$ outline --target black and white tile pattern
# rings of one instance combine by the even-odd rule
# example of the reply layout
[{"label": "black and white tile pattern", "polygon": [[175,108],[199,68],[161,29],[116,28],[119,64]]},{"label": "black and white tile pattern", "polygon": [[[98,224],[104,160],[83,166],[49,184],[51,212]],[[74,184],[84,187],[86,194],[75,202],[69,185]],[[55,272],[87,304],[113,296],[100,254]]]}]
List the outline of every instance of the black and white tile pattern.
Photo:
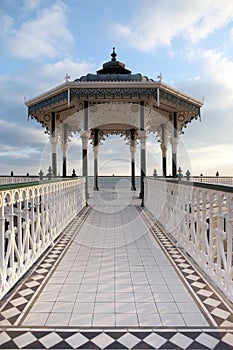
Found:
[{"label": "black and white tile pattern", "polygon": [[19,329],[7,329],[2,332],[0,336],[0,349],[162,349],[170,350],[179,349],[192,350],[203,350],[207,349],[216,350],[228,350],[232,349],[233,339],[233,331],[204,330],[194,329],[183,329],[179,330],[173,329],[169,330],[155,329],[130,330],[124,329],[94,330],[86,329],[88,330],[70,329],[72,330],[62,329]]}]

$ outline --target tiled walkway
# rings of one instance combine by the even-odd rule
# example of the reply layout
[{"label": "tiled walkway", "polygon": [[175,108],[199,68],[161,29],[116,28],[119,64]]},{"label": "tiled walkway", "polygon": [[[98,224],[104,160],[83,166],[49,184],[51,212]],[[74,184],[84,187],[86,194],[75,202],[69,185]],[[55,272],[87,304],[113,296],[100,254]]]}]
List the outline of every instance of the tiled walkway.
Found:
[{"label": "tiled walkway", "polygon": [[131,191],[122,191],[106,190],[90,194],[89,207],[83,210],[67,229],[55,246],[38,264],[31,273],[6,300],[2,305],[0,322],[2,326],[0,337],[0,348],[6,349],[11,348],[49,349],[73,348],[86,349],[93,348],[100,349],[113,348],[122,349],[233,349],[233,329],[232,310],[203,278],[188,259],[183,255],[153,221],[150,214],[140,208],[140,202]]}]

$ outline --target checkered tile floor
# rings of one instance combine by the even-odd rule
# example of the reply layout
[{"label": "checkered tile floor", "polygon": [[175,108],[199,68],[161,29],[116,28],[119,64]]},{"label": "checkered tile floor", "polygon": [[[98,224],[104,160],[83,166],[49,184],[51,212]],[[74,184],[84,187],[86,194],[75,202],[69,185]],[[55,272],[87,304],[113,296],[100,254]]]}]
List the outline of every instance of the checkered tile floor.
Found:
[{"label": "checkered tile floor", "polygon": [[[54,245],[21,282],[1,303],[0,326],[0,348],[5,349],[197,349],[233,349],[233,324],[232,309],[203,276],[189,258],[178,249],[166,233],[157,226],[148,212],[140,207],[138,199],[132,198],[132,192],[121,194],[111,193],[105,191],[91,198],[89,207],[85,208],[67,228]],[[90,297],[96,288],[90,322],[86,316],[92,305],[92,301],[77,303],[79,297]],[[75,266],[75,274],[83,272],[82,279],[74,284],[68,279],[73,280],[72,270]],[[46,310],[46,322],[43,318],[45,314],[41,307],[51,307],[53,302],[53,312]],[[79,305],[78,314],[74,316],[69,308]],[[70,265],[75,253],[75,264]],[[187,298],[188,302],[181,301],[180,297]],[[104,300],[114,294],[114,299]],[[60,309],[66,309],[66,314],[61,313]],[[160,300],[166,296],[173,299]],[[155,307],[154,313],[149,309]],[[106,313],[102,315],[103,306]],[[80,320],[80,313],[84,316]],[[69,316],[66,322],[65,315]]]},{"label": "checkered tile floor", "polygon": [[120,329],[122,330],[111,329],[103,331],[97,330],[84,330],[74,329],[70,330],[26,329],[12,329],[3,331],[0,338],[0,348],[3,349],[164,349],[168,350],[173,349],[194,349],[199,350],[212,349],[232,350],[233,338],[233,332],[211,330],[207,331],[195,330],[196,329],[186,330],[166,330],[156,329],[132,330]]}]

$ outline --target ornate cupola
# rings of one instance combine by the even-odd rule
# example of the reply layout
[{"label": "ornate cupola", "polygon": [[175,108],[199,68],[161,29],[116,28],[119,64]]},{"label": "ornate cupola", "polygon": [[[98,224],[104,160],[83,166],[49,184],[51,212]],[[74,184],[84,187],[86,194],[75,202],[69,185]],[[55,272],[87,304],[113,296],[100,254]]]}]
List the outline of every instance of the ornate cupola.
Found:
[{"label": "ornate cupola", "polygon": [[103,64],[103,68],[97,71],[97,74],[131,74],[131,71],[126,69],[125,66],[125,64],[116,60],[117,54],[115,51],[115,47],[113,47],[113,51],[111,54],[112,58],[111,61],[107,62]]},{"label": "ornate cupola", "polygon": [[125,64],[121,62],[116,60],[117,54],[114,46],[111,55],[111,60],[103,64],[103,65],[102,69],[98,70],[95,74],[89,73],[85,76],[80,77],[80,78],[75,80],[75,82],[97,82],[118,81],[148,81],[149,79],[141,74],[140,73],[132,74],[131,71],[125,68]]}]

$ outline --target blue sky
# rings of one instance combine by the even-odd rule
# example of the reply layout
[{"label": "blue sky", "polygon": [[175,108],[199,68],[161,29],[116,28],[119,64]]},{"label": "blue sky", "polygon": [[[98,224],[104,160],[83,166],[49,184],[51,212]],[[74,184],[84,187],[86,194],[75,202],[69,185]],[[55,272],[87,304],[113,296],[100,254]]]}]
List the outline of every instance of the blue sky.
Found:
[{"label": "blue sky", "polygon": [[[204,106],[202,110],[202,122],[194,121],[188,126],[180,140],[178,163],[185,172],[188,168],[193,175],[215,175],[217,170],[222,175],[233,175],[233,0],[162,0],[59,0],[1,0],[0,9],[0,107],[0,174],[9,174],[12,169],[17,174],[38,174],[41,167],[45,173],[50,162],[50,147],[47,136],[36,122],[27,120],[27,112],[23,98],[31,98],[63,82],[66,73],[70,74],[72,80],[90,72],[94,73],[109,59],[113,47],[115,45],[119,60],[125,63],[127,68],[135,73],[139,72],[155,80],[161,71],[165,83],[201,101],[204,96]],[[129,150],[122,138],[115,137],[110,141],[105,141],[100,151],[100,174],[129,174]],[[156,137],[152,135],[148,140],[148,175],[152,175],[154,168],[161,169],[161,153]],[[75,134],[70,143],[68,173],[74,168],[81,174],[81,152],[79,136]],[[90,149],[89,161],[91,174],[93,156]]]}]

